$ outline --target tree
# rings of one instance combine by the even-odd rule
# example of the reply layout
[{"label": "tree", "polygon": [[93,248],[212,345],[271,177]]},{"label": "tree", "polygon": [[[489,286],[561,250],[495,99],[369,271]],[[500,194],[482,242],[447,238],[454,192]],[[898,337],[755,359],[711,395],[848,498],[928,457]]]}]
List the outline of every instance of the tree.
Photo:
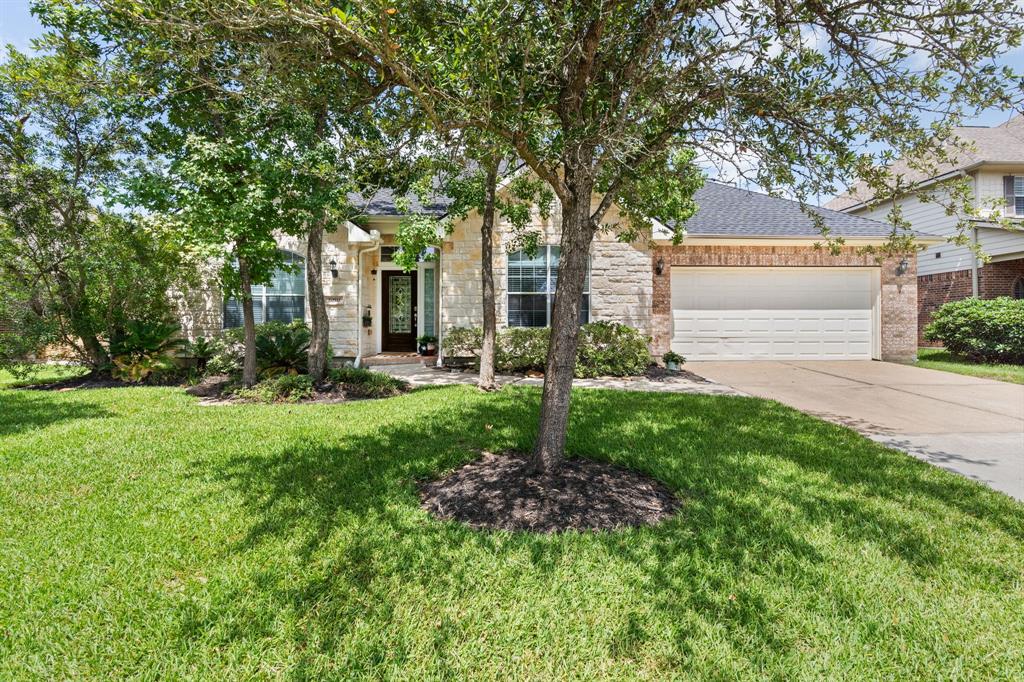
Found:
[{"label": "tree", "polygon": [[[449,138],[444,152],[439,153],[431,167],[435,171],[425,176],[428,182],[420,185],[419,192],[424,199],[429,192],[439,191],[452,200],[445,218],[439,222],[428,216],[416,215],[407,217],[399,226],[397,241],[402,248],[395,258],[395,262],[407,270],[414,269],[421,253],[432,259],[427,247],[436,246],[440,235],[450,233],[453,219],[465,220],[473,210],[481,215],[481,267],[482,341],[478,385],[482,390],[494,390],[497,346],[497,326],[493,262],[493,247],[495,222],[499,214],[506,219],[513,231],[512,247],[520,246],[533,255],[538,247],[538,234],[528,231],[533,207],[537,207],[544,218],[549,217],[553,196],[547,187],[530,176],[517,173],[516,159],[509,149],[494,141],[482,141],[479,135],[469,134],[457,140]],[[506,193],[498,194],[498,181],[502,174],[510,177]]]},{"label": "tree", "polygon": [[[989,0],[870,1],[796,0],[694,3],[675,0],[587,0],[571,3],[495,0],[418,0],[399,7],[377,0],[335,7],[312,0],[297,0],[284,6],[232,0],[223,4],[218,19],[226,26],[271,26],[286,23],[362,50],[413,94],[437,131],[473,128],[505,141],[554,192],[561,208],[561,259],[534,462],[542,472],[558,466],[563,456],[581,296],[589,247],[598,229],[617,229],[605,220],[611,206],[618,205],[629,220],[622,238],[643,234],[655,217],[681,235],[695,182],[686,154],[737,166],[764,188],[787,188],[799,198],[831,193],[857,175],[878,183],[866,144],[886,145],[905,158],[922,156],[966,110],[1020,103],[1012,70],[999,68],[992,59],[1021,43],[1022,21],[1015,5]],[[905,248],[907,235],[894,234],[893,247]]]},{"label": "tree", "polygon": [[0,284],[0,316],[18,324],[18,333],[0,337],[0,362],[14,363],[52,343],[68,348],[80,361],[98,371],[109,365],[106,343],[133,320],[162,320],[169,315],[168,288],[178,280],[180,256],[168,233],[152,222],[116,209],[115,198],[128,160],[138,152],[143,114],[133,96],[130,76],[123,62],[107,57],[93,37],[88,16],[72,14],[43,16],[50,29],[36,44],[37,54],[31,57],[11,49],[0,71]]}]

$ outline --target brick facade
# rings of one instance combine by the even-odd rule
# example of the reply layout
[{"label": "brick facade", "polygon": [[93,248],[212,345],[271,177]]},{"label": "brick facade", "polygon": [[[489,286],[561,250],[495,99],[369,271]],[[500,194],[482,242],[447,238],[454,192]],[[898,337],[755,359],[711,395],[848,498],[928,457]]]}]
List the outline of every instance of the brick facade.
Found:
[{"label": "brick facade", "polygon": [[[652,298],[653,340],[652,349],[658,356],[669,349],[671,340],[671,267],[702,266],[741,267],[880,267],[874,256],[859,253],[853,248],[844,248],[839,255],[833,255],[826,250],[800,246],[658,246],[652,252],[652,265],[662,259],[665,265],[661,275],[655,274]],[[895,273],[899,258],[887,258],[881,264],[881,359],[897,361],[911,360],[916,357],[917,280],[916,276],[916,258],[910,256],[910,270],[899,277]]]},{"label": "brick facade", "polygon": [[[973,296],[972,271],[968,269],[922,276],[918,278],[918,340],[920,345],[931,346],[942,345],[937,342],[926,341],[923,335],[924,329],[930,322],[933,313],[945,303]],[[1013,295],[1014,284],[1019,280],[1024,278],[1024,259],[1013,260],[986,264],[978,268],[978,292],[981,299],[988,299]]]}]

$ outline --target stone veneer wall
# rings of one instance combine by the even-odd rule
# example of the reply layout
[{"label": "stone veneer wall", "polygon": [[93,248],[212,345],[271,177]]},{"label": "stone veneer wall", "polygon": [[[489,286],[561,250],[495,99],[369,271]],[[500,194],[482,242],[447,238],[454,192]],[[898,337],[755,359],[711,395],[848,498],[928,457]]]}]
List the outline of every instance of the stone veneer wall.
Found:
[{"label": "stone veneer wall", "polygon": [[[332,233],[325,234],[324,240],[322,278],[330,327],[330,341],[334,355],[338,357],[353,357],[356,353],[356,337],[359,327],[358,312],[356,302],[356,261],[358,244],[349,245],[347,229],[343,227]],[[212,265],[201,275],[205,285],[189,291],[176,291],[170,292],[185,334],[190,340],[200,336],[210,336],[220,332],[222,328],[222,294],[213,282],[216,265]],[[305,240],[283,235],[278,237],[279,247],[305,256]],[[336,261],[337,278],[332,276],[330,262]],[[309,319],[307,298],[306,320]]]},{"label": "stone veneer wall", "polygon": [[[700,266],[744,267],[878,267],[874,256],[857,254],[855,249],[846,246],[839,255],[832,255],[826,250],[798,246],[657,246],[652,253],[652,264],[663,257],[665,266],[662,274],[654,276],[652,313],[654,334],[652,350],[658,356],[670,349],[671,333],[671,267]],[[899,259],[887,257],[881,265],[881,359],[894,361],[912,360],[916,357],[917,299],[916,257],[910,257],[911,267],[904,276],[895,276],[895,269]]]},{"label": "stone veneer wall", "polygon": [[[598,233],[591,248],[591,321],[618,321],[634,327],[647,334],[651,333],[651,304],[653,287],[650,250],[646,244],[624,244],[617,241],[613,230]],[[480,231],[482,218],[474,212],[468,219],[457,224],[452,233],[444,242],[441,259],[441,302],[440,327],[442,331],[455,327],[473,327],[482,325],[482,303]],[[507,327],[507,291],[508,249],[511,231],[507,222],[499,219],[494,236],[494,271],[498,329]],[[542,244],[557,245],[560,238],[560,217],[556,209],[547,220],[535,211],[530,229],[540,232]],[[606,223],[615,225],[621,218],[613,209],[606,218]]]},{"label": "stone veneer wall", "polygon": [[[933,313],[945,303],[970,297],[973,293],[971,270],[967,269],[928,275],[918,277],[918,340],[920,345],[933,346],[941,346],[940,342],[930,342],[925,340],[923,335],[924,329],[930,322]],[[1024,259],[1005,261],[985,264],[979,268],[978,277],[979,295],[983,300],[1005,296],[1012,296],[1014,283],[1019,279],[1024,278]]]}]

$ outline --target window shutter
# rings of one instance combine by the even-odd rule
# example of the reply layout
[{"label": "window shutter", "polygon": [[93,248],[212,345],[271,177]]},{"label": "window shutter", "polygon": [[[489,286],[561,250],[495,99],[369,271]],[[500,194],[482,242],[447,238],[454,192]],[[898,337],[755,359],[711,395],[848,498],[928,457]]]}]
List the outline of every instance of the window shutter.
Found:
[{"label": "window shutter", "polygon": [[1005,211],[1007,215],[1016,215],[1015,205],[1014,176],[1008,175],[1003,177],[1003,186]]}]

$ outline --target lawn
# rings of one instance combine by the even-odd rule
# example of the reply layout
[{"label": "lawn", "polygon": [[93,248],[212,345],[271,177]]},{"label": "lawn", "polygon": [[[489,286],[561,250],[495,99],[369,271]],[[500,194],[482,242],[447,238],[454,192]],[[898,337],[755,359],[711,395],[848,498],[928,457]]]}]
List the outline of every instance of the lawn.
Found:
[{"label": "lawn", "polygon": [[918,359],[917,366],[925,368],[951,372],[976,377],[993,379],[1020,384],[1024,384],[1024,365],[1002,364],[986,364],[974,363],[954,356],[942,348],[920,348],[918,352]]},{"label": "lawn", "polygon": [[635,467],[664,481],[686,499],[682,513],[658,527],[605,533],[540,535],[478,532],[429,518],[418,506],[416,482],[471,460],[479,449],[527,448],[534,433],[539,391],[513,387],[490,395],[464,386],[420,390],[397,399],[341,405],[253,405],[205,407],[175,388],[136,388],[48,393],[0,389],[0,678],[152,678],[656,679],[915,679],[937,677],[1020,679],[1024,672],[1024,508],[1003,495],[775,403],[749,398],[576,391],[569,441],[570,452]]}]

